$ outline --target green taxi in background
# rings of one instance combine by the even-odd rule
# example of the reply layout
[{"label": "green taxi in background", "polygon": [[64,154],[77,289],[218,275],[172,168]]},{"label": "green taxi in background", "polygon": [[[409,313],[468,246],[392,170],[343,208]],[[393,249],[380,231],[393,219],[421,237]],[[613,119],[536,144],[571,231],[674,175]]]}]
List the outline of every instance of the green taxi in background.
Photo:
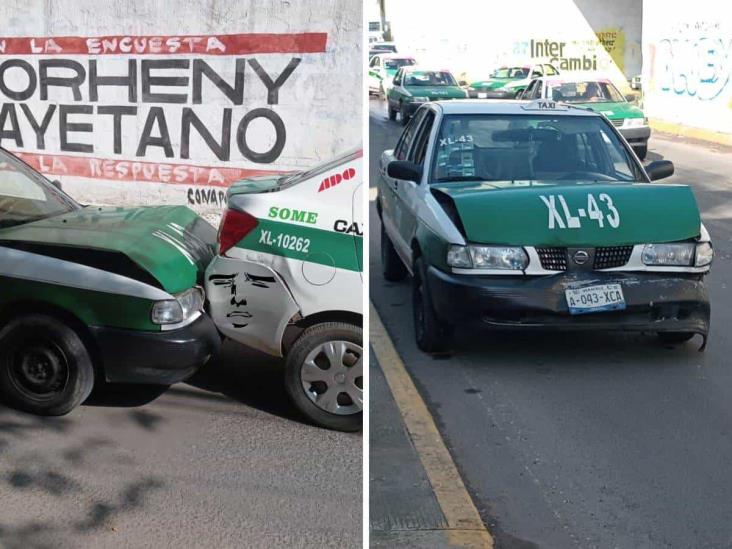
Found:
[{"label": "green taxi in background", "polygon": [[467,98],[467,92],[461,88],[452,73],[446,70],[435,70],[414,66],[404,66],[399,69],[394,78],[392,88],[387,92],[388,114],[390,120],[396,120],[398,112],[402,125],[406,125],[414,112],[424,103],[437,100],[462,99]]},{"label": "green taxi in background", "polygon": [[515,66],[504,66],[497,69],[486,79],[473,81],[467,89],[470,98],[486,99],[513,99],[521,95],[533,79],[541,77],[558,75],[559,71],[552,65],[547,63],[538,63]]},{"label": "green taxi in background", "polygon": [[574,105],[600,112],[608,118],[628,142],[641,160],[646,158],[651,130],[642,110],[628,101],[614,85],[607,79],[570,79],[562,77],[542,78],[534,80],[520,97],[527,100],[546,99]]},{"label": "green taxi in background", "polygon": [[414,57],[398,54],[388,53],[374,55],[370,60],[369,64],[368,85],[370,94],[379,94],[385,97],[392,86],[393,80],[400,67],[405,66],[412,66],[416,64]]},{"label": "green taxi in background", "polygon": [[186,207],[173,206],[163,207],[115,208],[83,207],[9,152],[0,150],[0,396],[4,402],[25,411],[43,415],[65,415],[87,398],[96,380],[139,383],[170,384],[188,378],[218,350],[221,340],[213,321],[204,312],[203,273],[214,255],[216,236],[215,229]]},{"label": "green taxi in background", "polygon": [[656,332],[664,342],[682,342],[700,334],[706,344],[710,321],[710,303],[704,280],[714,258],[710,237],[702,223],[694,194],[688,185],[650,183],[673,174],[673,163],[662,159],[643,167],[616,129],[602,114],[545,100],[533,102],[468,100],[425,104],[417,112],[393,149],[383,152],[380,162],[377,207],[381,220],[381,257],[384,278],[396,282],[411,272],[415,336],[419,348],[430,353],[446,348],[455,326],[469,321],[488,326],[503,326]]}]

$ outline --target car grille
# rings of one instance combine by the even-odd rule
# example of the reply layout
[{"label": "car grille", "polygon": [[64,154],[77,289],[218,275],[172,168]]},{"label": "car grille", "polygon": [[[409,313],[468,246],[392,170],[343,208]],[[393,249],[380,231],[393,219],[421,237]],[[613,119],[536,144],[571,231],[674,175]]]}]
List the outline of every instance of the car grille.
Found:
[{"label": "car grille", "polygon": [[624,119],[622,118],[618,119],[615,119],[611,120],[612,124],[617,127],[621,127],[624,123]]},{"label": "car grille", "polygon": [[628,263],[633,250],[633,246],[617,246],[613,247],[596,247],[593,268],[596,269],[604,269],[620,267]]},{"label": "car grille", "polygon": [[565,271],[567,268],[567,257],[566,248],[562,247],[537,247],[536,250],[539,257],[542,268],[546,270],[559,271]]}]

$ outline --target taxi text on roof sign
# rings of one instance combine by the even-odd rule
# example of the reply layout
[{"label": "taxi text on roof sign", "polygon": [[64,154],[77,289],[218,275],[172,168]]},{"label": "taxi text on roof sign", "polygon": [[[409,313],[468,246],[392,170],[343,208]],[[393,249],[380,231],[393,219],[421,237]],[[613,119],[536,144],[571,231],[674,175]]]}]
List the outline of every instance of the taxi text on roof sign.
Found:
[{"label": "taxi text on roof sign", "polygon": [[547,110],[564,111],[569,110],[567,106],[563,104],[548,100],[538,100],[530,103],[526,105],[522,105],[523,110]]}]

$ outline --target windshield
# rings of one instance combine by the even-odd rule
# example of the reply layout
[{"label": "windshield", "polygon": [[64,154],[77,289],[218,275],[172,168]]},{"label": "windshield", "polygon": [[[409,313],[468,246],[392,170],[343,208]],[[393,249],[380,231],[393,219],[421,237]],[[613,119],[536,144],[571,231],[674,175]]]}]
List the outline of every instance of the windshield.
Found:
[{"label": "windshield", "polygon": [[6,151],[0,150],[0,229],[12,226],[18,225],[69,212],[80,207],[75,202],[51,184],[36,172]]},{"label": "windshield", "polygon": [[397,69],[403,66],[411,66],[415,64],[415,60],[411,58],[399,58],[397,59],[386,59],[384,62],[384,66],[388,69]]},{"label": "windshield", "polygon": [[493,72],[490,76],[492,78],[499,78],[522,79],[528,77],[529,71],[529,67],[501,67]]},{"label": "windshield", "polygon": [[452,74],[446,71],[414,71],[408,73],[405,78],[404,86],[456,86],[458,85]]},{"label": "windshield", "polygon": [[376,43],[371,45],[371,50],[378,53],[382,52],[389,52],[396,53],[396,48],[394,45],[386,44],[380,44]]},{"label": "windshield", "polygon": [[607,123],[601,116],[513,115],[484,115],[471,114],[444,116],[437,140],[437,148],[434,154],[431,178],[432,183],[456,181],[521,181],[554,180],[616,181],[647,181],[625,146]]},{"label": "windshield", "polygon": [[548,85],[551,90],[551,98],[556,101],[561,101],[567,103],[591,103],[626,102],[622,95],[612,83],[605,81],[584,81],[582,82],[550,83]]},{"label": "windshield", "polygon": [[335,158],[327,162],[319,164],[308,170],[281,177],[278,182],[278,187],[280,189],[293,186],[321,174],[331,171],[341,165],[361,157],[364,152],[360,149],[354,151],[350,151]]}]

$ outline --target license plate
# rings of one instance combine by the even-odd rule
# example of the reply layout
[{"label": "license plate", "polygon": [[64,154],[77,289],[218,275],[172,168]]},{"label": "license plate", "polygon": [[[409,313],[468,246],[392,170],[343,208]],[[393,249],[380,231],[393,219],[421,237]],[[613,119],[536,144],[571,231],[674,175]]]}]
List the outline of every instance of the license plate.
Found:
[{"label": "license plate", "polygon": [[487,93],[483,92],[479,92],[478,94],[478,98],[487,98]]},{"label": "license plate", "polygon": [[597,285],[565,290],[565,294],[570,314],[582,314],[614,310],[622,310],[626,308],[625,300],[623,294],[622,289],[620,284],[604,284],[602,285]]}]

